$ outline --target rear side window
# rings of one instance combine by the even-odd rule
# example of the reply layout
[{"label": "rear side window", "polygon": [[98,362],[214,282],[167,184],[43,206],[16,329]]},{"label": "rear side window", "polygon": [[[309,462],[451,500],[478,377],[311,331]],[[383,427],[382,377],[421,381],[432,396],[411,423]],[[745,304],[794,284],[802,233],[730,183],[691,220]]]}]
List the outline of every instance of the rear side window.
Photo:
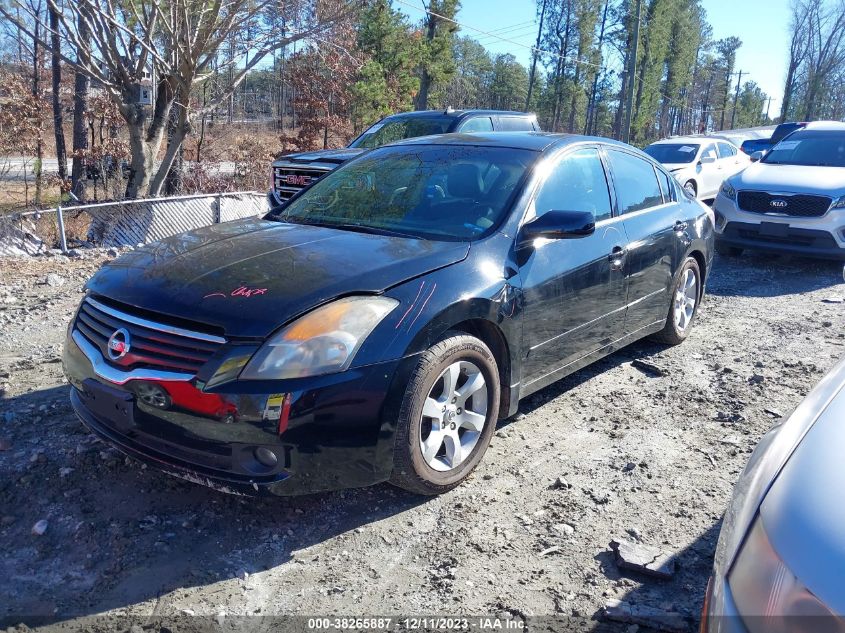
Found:
[{"label": "rear side window", "polygon": [[611,217],[611,204],[605,172],[597,150],[592,148],[585,148],[574,152],[564,157],[555,165],[543,184],[535,199],[535,213],[537,217],[551,210],[566,211],[589,211],[593,213],[597,222]]},{"label": "rear side window", "polygon": [[461,126],[458,131],[463,133],[478,132],[490,132],[494,130],[492,120],[490,117],[474,117],[464,122]]},{"label": "rear side window", "polygon": [[732,157],[732,156],[736,155],[736,151],[730,144],[726,143],[718,143],[718,147],[720,156],[722,158]]},{"label": "rear side window", "polygon": [[663,204],[663,196],[653,166],[647,161],[628,153],[610,149],[607,151],[610,162],[619,208],[621,214],[630,213]]},{"label": "rear side window", "polygon": [[528,117],[506,116],[500,116],[498,119],[498,131],[534,131],[533,121]]},{"label": "rear side window", "polygon": [[663,196],[664,204],[676,200],[675,189],[672,184],[674,178],[665,172],[659,169],[656,169],[659,183]]}]

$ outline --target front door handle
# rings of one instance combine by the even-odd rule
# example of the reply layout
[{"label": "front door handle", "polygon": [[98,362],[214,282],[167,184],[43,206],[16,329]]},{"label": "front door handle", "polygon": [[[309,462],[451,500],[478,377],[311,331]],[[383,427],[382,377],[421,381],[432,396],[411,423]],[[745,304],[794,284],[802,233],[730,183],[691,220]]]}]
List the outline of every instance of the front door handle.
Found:
[{"label": "front door handle", "polygon": [[683,221],[677,221],[674,225],[674,231],[677,232],[683,232],[687,229],[688,225],[688,223]]},{"label": "front door handle", "polygon": [[608,257],[608,259],[611,265],[610,268],[615,271],[623,269],[624,261],[627,252],[622,246],[615,246],[612,250]]}]

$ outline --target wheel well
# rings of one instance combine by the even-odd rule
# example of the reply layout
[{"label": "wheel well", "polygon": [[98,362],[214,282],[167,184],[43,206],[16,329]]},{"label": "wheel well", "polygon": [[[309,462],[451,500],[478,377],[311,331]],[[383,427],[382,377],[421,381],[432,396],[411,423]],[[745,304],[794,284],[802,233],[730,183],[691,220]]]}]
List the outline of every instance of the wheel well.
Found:
[{"label": "wheel well", "polygon": [[699,301],[703,292],[704,284],[704,280],[707,278],[706,273],[706,261],[704,255],[699,251],[695,250],[690,252],[689,256],[695,259],[699,267],[701,275],[701,279]]},{"label": "wheel well", "polygon": [[500,398],[499,417],[506,416],[509,408],[511,396],[510,387],[510,377],[511,373],[509,347],[503,333],[494,323],[483,319],[471,319],[457,324],[448,329],[453,330],[458,330],[474,336],[484,342],[490,349],[496,361],[500,377]]}]

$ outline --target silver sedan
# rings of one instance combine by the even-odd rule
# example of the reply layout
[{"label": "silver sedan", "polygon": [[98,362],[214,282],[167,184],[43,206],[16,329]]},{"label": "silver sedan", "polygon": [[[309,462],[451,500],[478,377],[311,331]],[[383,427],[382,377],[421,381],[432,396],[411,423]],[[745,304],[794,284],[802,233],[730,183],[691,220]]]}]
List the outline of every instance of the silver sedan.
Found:
[{"label": "silver sedan", "polygon": [[701,630],[708,633],[789,633],[802,632],[845,633],[845,462],[842,457],[845,446],[845,363],[843,359],[818,385],[786,420],[769,431],[754,451],[736,486],[732,500],[725,515],[717,548],[713,573],[707,593]]}]

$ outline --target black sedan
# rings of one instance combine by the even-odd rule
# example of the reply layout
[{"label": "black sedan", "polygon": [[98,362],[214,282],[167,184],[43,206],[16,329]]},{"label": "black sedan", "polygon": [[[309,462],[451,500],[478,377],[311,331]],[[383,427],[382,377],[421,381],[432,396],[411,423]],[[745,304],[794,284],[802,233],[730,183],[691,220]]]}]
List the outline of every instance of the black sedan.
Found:
[{"label": "black sedan", "polygon": [[464,480],[481,460],[498,420],[515,414],[519,399],[648,334],[670,345],[682,342],[689,335],[712,262],[714,220],[708,209],[689,197],[661,166],[634,148],[605,139],[535,133],[449,135],[409,140],[374,150],[342,166],[265,218],[218,225],[173,237],[127,254],[101,269],[92,279],[69,331],[63,359],[74,409],[87,426],[125,452],[179,476],[232,492],[292,494],[388,482],[426,495],[444,492]]}]

